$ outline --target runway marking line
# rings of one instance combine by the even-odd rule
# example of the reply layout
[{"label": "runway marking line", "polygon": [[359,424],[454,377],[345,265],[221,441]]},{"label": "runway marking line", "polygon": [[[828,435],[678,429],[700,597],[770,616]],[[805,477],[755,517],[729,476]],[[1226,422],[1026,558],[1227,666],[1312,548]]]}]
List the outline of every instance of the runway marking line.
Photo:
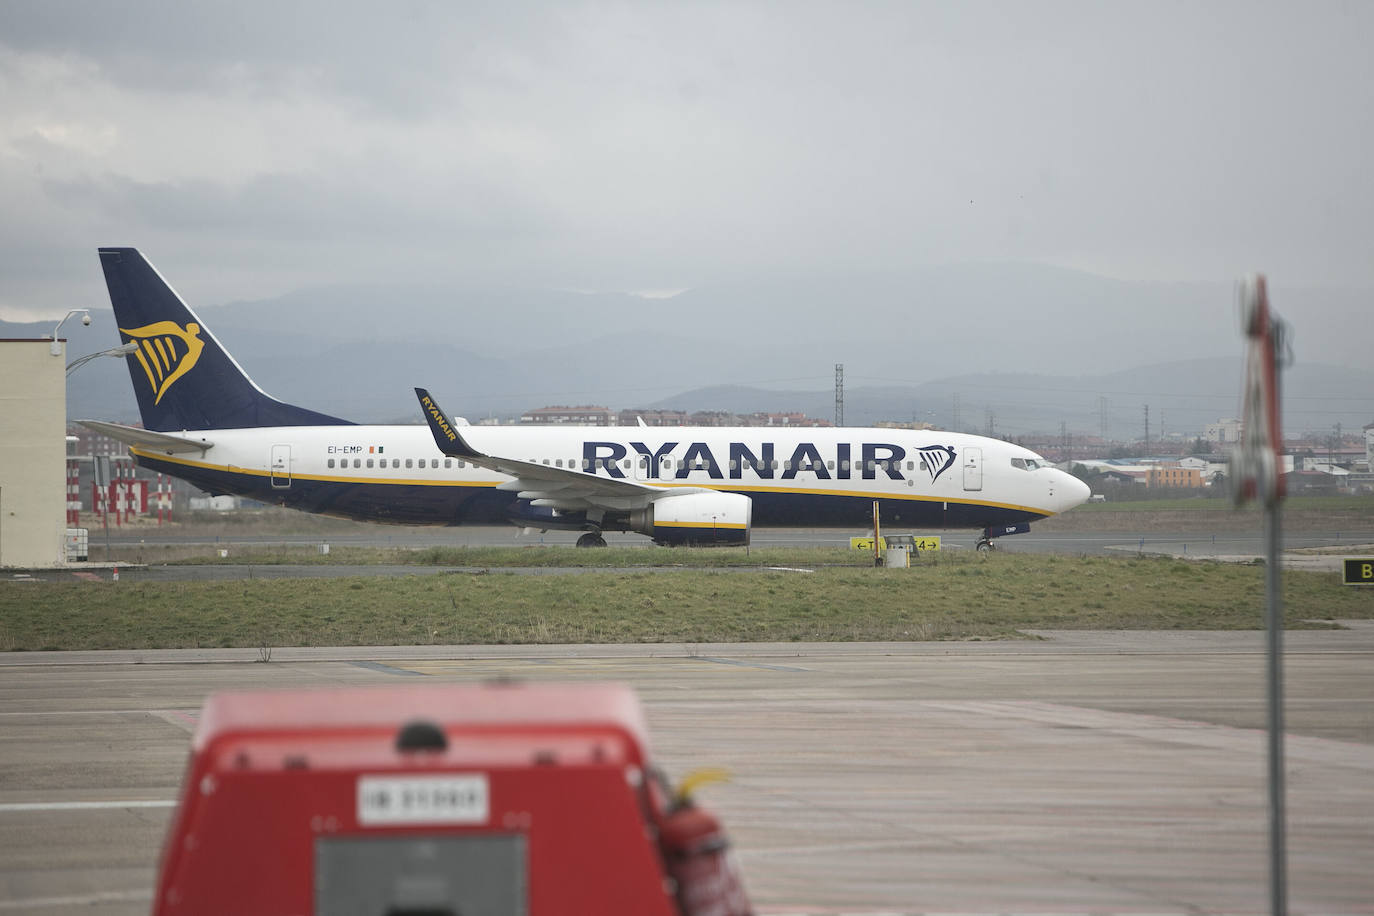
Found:
[{"label": "runway marking line", "polygon": [[389,665],[375,661],[365,660],[357,660],[350,662],[353,666],[388,674],[400,676],[427,676],[427,672],[407,667]]},{"label": "runway marking line", "polygon": [[12,900],[0,900],[0,910],[31,911],[42,908],[84,906],[90,906],[103,903],[150,901],[153,897],[153,890],[104,891],[85,895],[56,897],[43,897]]},{"label": "runway marking line", "polygon": [[173,709],[165,710],[149,710],[151,715],[189,732],[193,732],[198,725],[200,710],[192,711]]},{"label": "runway marking line", "polygon": [[[1242,728],[1197,720],[1029,700],[922,701],[925,707],[953,712],[1032,722],[1044,725],[1076,727],[1135,738],[1170,741],[1188,746],[1244,753],[1258,753],[1264,734],[1263,730]],[[1290,761],[1300,761],[1374,771],[1374,746],[1336,739],[1307,736],[1285,732],[1286,755]]]},{"label": "runway marking line", "polygon": [[176,800],[126,800],[122,801],[107,800],[103,801],[0,803],[0,813],[44,811],[91,810],[112,810],[138,808],[170,808],[176,805]]},{"label": "runway marking line", "polygon": [[727,665],[787,672],[806,672],[810,670],[805,668],[744,661],[720,657],[704,656],[688,656],[697,660]]}]

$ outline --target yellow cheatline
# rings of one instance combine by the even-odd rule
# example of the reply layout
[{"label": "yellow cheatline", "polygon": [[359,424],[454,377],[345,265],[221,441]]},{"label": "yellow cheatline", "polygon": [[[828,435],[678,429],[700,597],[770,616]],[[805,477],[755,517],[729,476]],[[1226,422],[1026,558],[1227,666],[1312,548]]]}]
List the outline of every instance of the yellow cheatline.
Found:
[{"label": "yellow cheatline", "polygon": [[1045,510],[1034,507],[969,498],[952,498],[948,496],[884,492],[876,493],[859,490],[827,490],[811,488],[749,485],[718,486],[692,482],[674,483],[655,482],[654,486],[665,488],[681,487],[706,488],[722,492],[779,494],[791,496],[800,495],[838,496],[868,499],[877,498],[885,500],[908,502],[940,502],[960,505],[983,506],[1031,512],[1045,517]]},{"label": "yellow cheatline", "polygon": [[[367,477],[299,474],[292,471],[293,479],[333,482],[395,484],[426,486],[455,486],[496,487],[501,481],[459,481],[424,479],[420,480]],[[880,498],[907,501],[944,502],[954,505],[976,505],[1030,512],[1045,518],[1049,514],[1040,508],[981,500],[895,494],[885,494]],[[193,461],[131,446],[129,450],[133,454],[159,461],[253,476],[269,476],[269,471],[236,467],[230,468],[212,463]],[[791,495],[828,495],[872,498],[874,494],[857,491],[832,491],[752,487],[732,487],[730,488],[709,488],[722,492],[758,492]],[[742,524],[702,524],[683,522],[655,522],[659,527],[732,528],[744,528]],[[663,488],[700,486],[695,484],[659,484]]]},{"label": "yellow cheatline", "polygon": [[695,769],[689,772],[682,778],[675,792],[675,799],[680,804],[689,801],[697,789],[704,785],[725,783],[730,781],[731,775],[729,770],[719,767],[707,767]]},{"label": "yellow cheatline", "polygon": [[742,523],[706,522],[697,523],[693,522],[671,521],[659,521],[655,520],[655,527],[693,528],[700,529],[724,528],[737,529],[744,529],[746,526]]}]

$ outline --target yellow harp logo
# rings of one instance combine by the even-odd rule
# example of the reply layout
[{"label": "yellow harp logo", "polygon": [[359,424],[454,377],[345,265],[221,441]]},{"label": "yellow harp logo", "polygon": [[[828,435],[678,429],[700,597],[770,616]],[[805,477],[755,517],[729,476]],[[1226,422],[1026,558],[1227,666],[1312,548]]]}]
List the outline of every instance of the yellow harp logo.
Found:
[{"label": "yellow harp logo", "polygon": [[199,337],[200,329],[197,323],[188,323],[184,329],[171,321],[163,321],[133,329],[120,329],[121,333],[140,343],[140,348],[134,355],[144,370],[155,395],[155,406],[173,384],[194,367],[204,347],[204,343]]}]

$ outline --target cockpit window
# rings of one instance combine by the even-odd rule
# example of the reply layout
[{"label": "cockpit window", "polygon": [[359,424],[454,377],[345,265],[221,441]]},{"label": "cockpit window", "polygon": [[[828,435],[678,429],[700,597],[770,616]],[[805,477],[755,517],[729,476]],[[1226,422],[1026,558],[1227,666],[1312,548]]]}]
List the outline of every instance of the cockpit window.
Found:
[{"label": "cockpit window", "polygon": [[1013,467],[1020,469],[1026,469],[1026,463],[1024,459],[1014,457],[1010,459]]},{"label": "cockpit window", "polygon": [[1034,459],[1024,459],[1015,457],[1010,459],[1012,466],[1019,469],[1032,471],[1037,470],[1040,466],[1039,462]]}]

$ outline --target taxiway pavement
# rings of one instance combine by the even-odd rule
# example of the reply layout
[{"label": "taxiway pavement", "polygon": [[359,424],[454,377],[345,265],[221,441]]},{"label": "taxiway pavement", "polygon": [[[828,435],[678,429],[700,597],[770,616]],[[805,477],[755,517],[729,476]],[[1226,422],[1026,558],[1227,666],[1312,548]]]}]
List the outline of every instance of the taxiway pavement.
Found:
[{"label": "taxiway pavement", "polygon": [[[160,846],[201,702],[214,690],[488,679],[615,680],[634,685],[647,708],[657,758],[673,776],[703,765],[727,766],[734,781],[702,791],[734,837],[750,895],[762,914],[875,913],[1258,914],[1267,911],[1264,757],[1263,633],[1044,632],[1025,642],[353,648],[276,649],[266,662],[255,649],[0,654],[0,912],[146,914]],[[1309,915],[1374,913],[1374,624],[1358,621],[1339,631],[1290,631],[1286,652],[1291,911]]]}]

